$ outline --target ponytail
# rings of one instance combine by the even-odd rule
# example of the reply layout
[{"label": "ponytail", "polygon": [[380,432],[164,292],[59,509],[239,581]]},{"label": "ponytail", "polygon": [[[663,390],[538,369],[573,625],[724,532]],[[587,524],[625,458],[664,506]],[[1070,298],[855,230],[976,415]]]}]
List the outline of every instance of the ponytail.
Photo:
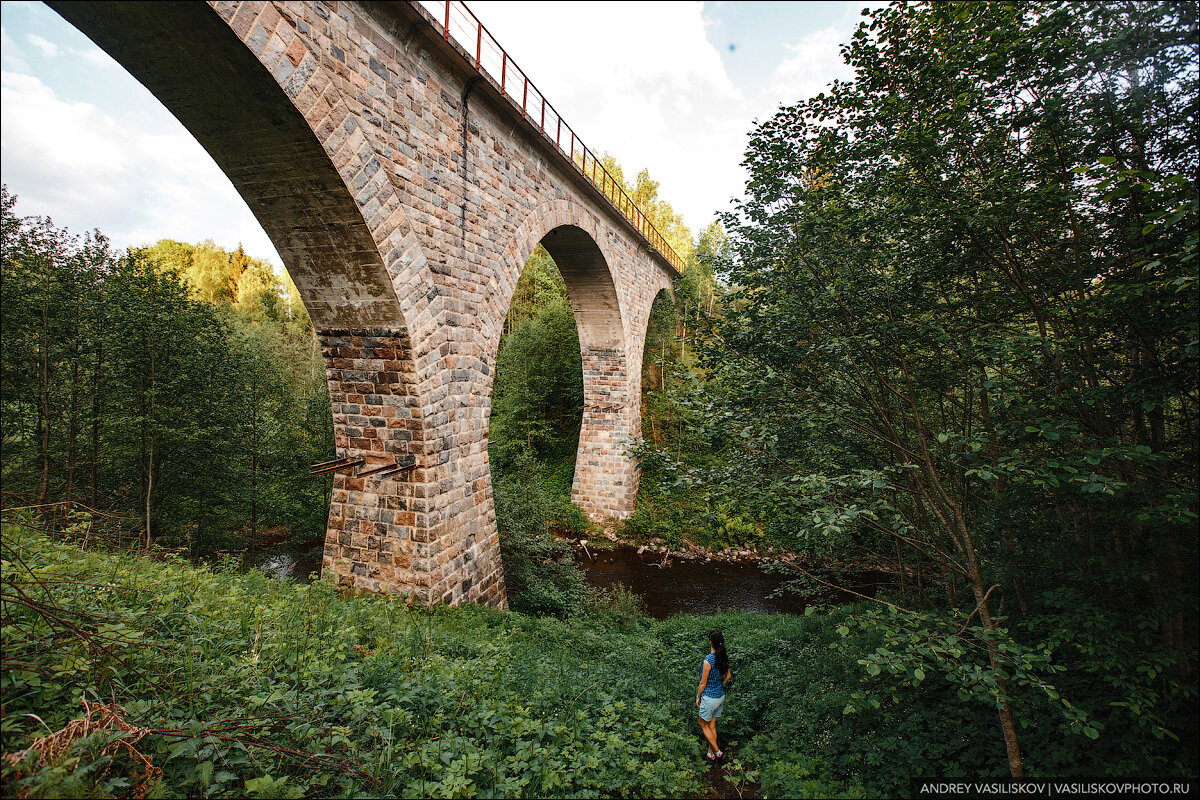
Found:
[{"label": "ponytail", "polygon": [[715,652],[715,661],[719,676],[723,679],[728,674],[730,667],[729,661],[725,647],[723,634],[719,631],[714,630],[709,633],[709,640]]}]

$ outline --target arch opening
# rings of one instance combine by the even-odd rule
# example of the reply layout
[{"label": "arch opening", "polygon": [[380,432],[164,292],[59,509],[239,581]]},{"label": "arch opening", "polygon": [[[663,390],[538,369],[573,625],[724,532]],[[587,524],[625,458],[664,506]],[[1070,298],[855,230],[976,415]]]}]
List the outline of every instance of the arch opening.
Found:
[{"label": "arch opening", "polygon": [[566,283],[553,257],[539,245],[527,260],[513,292],[498,348],[492,395],[489,448],[494,465],[498,458],[501,466],[518,450],[526,451],[542,463],[566,472],[567,487],[573,470],[583,406],[583,383],[580,335]]},{"label": "arch opening", "polygon": [[[568,223],[547,231],[524,262],[511,293],[496,355],[489,429],[489,467],[510,599],[516,607],[551,611],[582,588],[568,570],[546,569],[546,555],[569,556],[569,550],[549,534],[577,538],[587,535],[588,517],[597,520],[620,515],[613,486],[628,484],[632,464],[625,455],[630,399],[624,327],[617,291],[604,253],[588,231]],[[531,563],[533,547],[539,548],[541,567]]]},{"label": "arch opening", "polygon": [[227,176],[276,247],[311,320],[324,361],[331,402],[335,458],[352,466],[333,471],[322,566],[356,589],[394,592],[421,585],[414,575],[419,524],[414,489],[407,476],[423,453],[423,427],[410,331],[388,265],[401,270],[411,254],[398,245],[404,215],[392,209],[380,187],[388,188],[356,118],[347,111],[318,57],[280,16],[288,11],[273,4],[70,2],[50,1],[49,6],[123,66],[183,124]]},{"label": "arch opening", "polygon": [[522,448],[535,457],[555,461],[555,487],[571,474],[569,499],[594,519],[625,516],[624,493],[613,491],[626,485],[631,393],[622,310],[606,256],[590,232],[570,223],[547,230],[533,246],[518,271],[504,305],[505,317],[492,359],[497,368],[492,385],[492,404],[489,414],[489,462],[499,457],[501,470],[511,451]]},{"label": "arch opening", "polygon": [[683,362],[685,355],[685,339],[679,335],[680,316],[670,289],[662,288],[655,296],[648,317],[643,349],[641,376],[641,402],[644,420],[643,435],[649,441],[656,443],[661,440],[656,431],[644,426],[652,421],[645,418],[647,407],[651,400],[650,393],[666,391],[668,377],[677,365]]}]

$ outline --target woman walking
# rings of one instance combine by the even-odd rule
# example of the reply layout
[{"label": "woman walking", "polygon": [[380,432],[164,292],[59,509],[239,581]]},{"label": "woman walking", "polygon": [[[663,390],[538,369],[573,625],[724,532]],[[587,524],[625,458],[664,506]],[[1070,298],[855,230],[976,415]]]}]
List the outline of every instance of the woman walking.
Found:
[{"label": "woman walking", "polygon": [[725,697],[724,684],[731,680],[732,674],[722,633],[715,630],[709,633],[710,652],[702,662],[700,680],[697,691],[696,704],[699,709],[699,723],[709,746],[707,757],[709,761],[717,761],[723,758],[724,754],[719,748],[716,727],[716,720],[721,714]]}]

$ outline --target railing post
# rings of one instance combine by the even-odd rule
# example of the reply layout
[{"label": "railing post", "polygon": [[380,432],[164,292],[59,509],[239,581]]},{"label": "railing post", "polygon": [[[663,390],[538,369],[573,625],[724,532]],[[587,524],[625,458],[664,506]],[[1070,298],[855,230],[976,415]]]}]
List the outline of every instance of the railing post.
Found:
[{"label": "railing post", "polygon": [[[612,175],[600,164],[595,156],[591,153],[591,168],[589,173],[588,160],[590,152],[581,140],[582,156],[578,167],[583,175],[600,191],[637,231],[645,237],[674,268],[682,270],[682,260],[645,214],[635,204],[622,185],[618,185]],[[568,126],[571,136],[569,153],[561,145],[563,119],[555,112],[557,119],[555,142],[559,152],[567,154],[573,166],[577,136],[574,130]],[[464,14],[477,25],[475,68],[482,71],[482,40],[484,27],[471,11],[464,6]],[[502,59],[500,87],[504,96],[513,97],[507,90],[507,76],[508,54],[493,37],[492,41],[500,51]],[[443,20],[443,38],[450,41],[451,7],[453,0],[445,0]],[[528,120],[528,98],[530,82],[528,77],[522,70],[523,84],[521,108],[523,118]],[[546,134],[545,126],[547,99],[535,86],[541,101],[539,124],[542,135]],[[455,35],[455,43],[465,51],[468,46]],[[597,178],[597,167],[602,174]],[[464,28],[464,33],[469,30],[469,25]]]}]

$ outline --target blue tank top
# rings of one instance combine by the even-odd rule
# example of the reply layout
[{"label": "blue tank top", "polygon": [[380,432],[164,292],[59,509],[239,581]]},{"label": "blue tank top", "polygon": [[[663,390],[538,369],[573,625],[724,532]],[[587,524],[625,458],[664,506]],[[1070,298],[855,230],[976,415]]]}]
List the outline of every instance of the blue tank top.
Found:
[{"label": "blue tank top", "polygon": [[[705,657],[704,661],[710,664],[710,668],[707,681],[701,697],[710,697],[717,698],[724,697],[725,693],[722,682],[722,677],[716,665],[716,654],[711,652]],[[703,671],[703,662],[700,670]]]}]

